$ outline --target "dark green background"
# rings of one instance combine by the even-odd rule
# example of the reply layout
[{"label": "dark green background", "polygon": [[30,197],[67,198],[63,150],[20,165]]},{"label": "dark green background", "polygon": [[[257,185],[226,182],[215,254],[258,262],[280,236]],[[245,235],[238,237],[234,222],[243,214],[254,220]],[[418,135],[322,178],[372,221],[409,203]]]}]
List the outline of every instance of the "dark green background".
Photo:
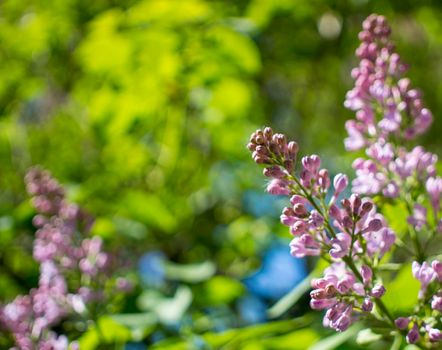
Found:
[{"label": "dark green background", "polygon": [[[6,1],[0,3],[0,300],[8,300],[36,285],[39,271],[31,256],[33,229],[30,221],[33,213],[24,190],[23,177],[29,166],[40,164],[51,171],[67,188],[70,199],[79,203],[98,218],[92,232],[103,237],[109,250],[117,250],[136,267],[136,257],[153,250],[163,251],[169,261],[179,264],[211,262],[216,266],[217,276],[193,286],[193,303],[187,314],[193,316],[188,325],[170,333],[188,340],[213,329],[210,323],[201,327],[205,307],[220,302],[230,306],[242,292],[240,280],[260,265],[262,253],[277,237],[289,237],[274,211],[261,218],[251,215],[244,202],[244,192],[264,190],[260,170],[252,162],[245,146],[251,132],[265,124],[286,133],[300,144],[302,154],[314,152],[323,156],[323,162],[333,173],[345,171],[352,175],[350,163],[354,155],[344,154],[345,121],[353,115],[343,107],[344,95],[351,87],[350,71],[357,63],[354,53],[362,20],[372,12],[386,15],[393,29],[393,36],[403,60],[411,65],[409,74],[414,86],[423,89],[426,103],[435,116],[433,129],[419,141],[436,152],[441,148],[442,72],[442,1],[296,0],[204,1],[182,0],[120,1],[86,0]],[[123,304],[121,312],[138,312],[134,302],[142,288],[138,288]],[[305,344],[314,342],[318,334],[304,330]],[[161,293],[171,296],[178,282],[173,281]],[[284,324],[282,334],[289,334],[296,327]],[[232,283],[225,290],[213,287],[223,277],[221,285]],[[146,332],[146,343],[153,342],[149,335],[156,326]],[[286,345],[261,345],[265,348],[282,348]],[[302,335],[293,334],[285,344]],[[251,332],[252,341],[262,336]],[[235,319],[233,306],[229,311]]]}]

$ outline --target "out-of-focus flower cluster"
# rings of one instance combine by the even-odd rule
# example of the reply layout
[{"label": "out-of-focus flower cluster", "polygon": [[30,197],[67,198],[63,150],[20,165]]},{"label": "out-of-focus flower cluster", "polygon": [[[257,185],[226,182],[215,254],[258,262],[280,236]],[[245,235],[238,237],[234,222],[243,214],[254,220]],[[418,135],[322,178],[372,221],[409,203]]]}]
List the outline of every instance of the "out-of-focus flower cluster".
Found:
[{"label": "out-of-focus flower cluster", "polygon": [[[302,157],[300,170],[295,172],[298,147],[294,142],[287,143],[284,134],[274,134],[270,128],[253,132],[248,146],[256,163],[265,165],[264,175],[270,179],[267,190],[271,194],[289,196],[291,205],[283,210],[280,221],[289,228],[294,237],[290,245],[293,257],[318,256],[330,263],[323,277],[312,281],[311,304],[312,309],[326,309],[323,325],[343,332],[357,317],[382,322],[391,330],[390,334],[403,335],[408,343],[417,344],[424,348],[435,348],[442,339],[442,287],[442,261],[427,262],[433,239],[437,239],[442,231],[441,209],[442,181],[436,170],[437,156],[418,145],[409,150],[403,145],[426,131],[432,122],[432,114],[423,104],[420,92],[412,88],[409,79],[403,77],[406,69],[389,38],[391,30],[383,16],[371,15],[363,23],[363,29],[359,36],[361,43],[355,54],[360,60],[359,66],[351,72],[356,84],[347,95],[344,106],[356,112],[356,119],[346,122],[348,137],[345,141],[346,150],[365,150],[367,158],[357,158],[353,164],[356,175],[349,198],[339,199],[348,184],[348,176],[338,173],[331,182],[328,171],[321,168],[320,158],[315,155]],[[388,252],[392,258],[395,242],[417,260],[411,264],[413,276],[420,282],[419,301],[411,315],[398,317],[391,314],[381,298],[387,292],[377,275],[383,263],[382,259]],[[375,195],[380,197],[379,204],[394,203],[407,213],[407,229],[401,236],[412,243],[413,249],[396,237],[370,198],[361,198],[360,195]]]},{"label": "out-of-focus flower cluster", "polygon": [[[63,188],[48,172],[39,168],[32,168],[25,178],[28,192],[32,197],[32,202],[37,212],[33,222],[37,229],[33,254],[36,261],[40,262],[39,286],[30,291],[28,295],[20,296],[0,309],[0,320],[4,327],[12,333],[18,350],[56,350],[77,349],[78,345],[73,341],[70,345],[66,336],[55,333],[52,328],[71,315],[76,315],[86,320],[89,316],[88,305],[105,301],[104,287],[109,281],[110,256],[102,250],[102,240],[98,237],[86,237],[93,222],[92,218],[75,205],[66,201]],[[122,290],[128,288],[128,282],[122,283],[120,278],[115,288]]]},{"label": "out-of-focus flower cluster", "polygon": [[[442,191],[442,179],[436,173],[437,155],[427,151],[420,145],[408,151],[401,143],[412,139],[426,131],[432,123],[432,114],[429,109],[425,108],[419,91],[411,88],[410,80],[402,77],[406,69],[389,38],[391,30],[383,16],[371,15],[363,22],[363,29],[359,35],[361,43],[355,54],[360,58],[359,67],[353,69],[352,76],[355,80],[355,86],[347,95],[345,106],[350,109],[356,111],[356,119],[347,121],[346,126],[349,136],[345,141],[346,149],[351,150],[365,149],[368,159],[358,158],[352,163],[357,175],[353,183],[353,192],[361,194],[372,195],[380,194],[389,198],[397,198],[416,189],[425,188],[430,200],[436,222],[440,209],[440,198]],[[419,231],[425,223],[418,219],[424,217],[422,207],[417,204],[414,209],[414,214],[410,219]]]},{"label": "out-of-focus flower cluster", "polygon": [[346,126],[349,136],[345,141],[346,149],[351,150],[361,149],[368,146],[378,139],[386,140],[397,137],[408,139],[412,139],[426,131],[432,122],[432,114],[423,104],[420,92],[412,87],[409,79],[402,77],[408,68],[402,62],[400,56],[394,50],[394,46],[390,40],[391,29],[384,16],[370,15],[363,23],[363,29],[359,34],[361,43],[355,54],[360,60],[359,67],[353,69],[351,74],[355,82],[355,87],[347,93],[345,104],[347,108],[356,111],[356,120],[347,121]]}]

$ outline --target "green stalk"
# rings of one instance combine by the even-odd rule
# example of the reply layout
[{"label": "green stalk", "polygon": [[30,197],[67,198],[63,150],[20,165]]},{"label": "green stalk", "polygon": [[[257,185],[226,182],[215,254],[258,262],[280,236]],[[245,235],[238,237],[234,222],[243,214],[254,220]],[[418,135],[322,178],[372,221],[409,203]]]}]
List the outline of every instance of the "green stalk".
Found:
[{"label": "green stalk", "polygon": [[[416,258],[421,264],[426,258],[424,252],[421,245],[416,231],[414,227],[410,227],[409,231],[410,237],[412,241],[416,251]],[[405,197],[405,202],[407,209],[408,213],[413,216],[413,211],[410,204],[409,200]]]}]

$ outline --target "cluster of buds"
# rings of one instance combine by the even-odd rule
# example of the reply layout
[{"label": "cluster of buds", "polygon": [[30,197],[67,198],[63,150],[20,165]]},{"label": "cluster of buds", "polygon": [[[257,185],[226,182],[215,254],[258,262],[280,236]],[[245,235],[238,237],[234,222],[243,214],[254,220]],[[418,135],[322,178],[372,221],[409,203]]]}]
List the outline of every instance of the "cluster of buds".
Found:
[{"label": "cluster of buds", "polygon": [[318,310],[327,309],[326,313],[323,320],[323,325],[334,329],[338,331],[344,331],[356,318],[372,312],[374,306],[374,302],[385,294],[386,290],[382,284],[373,285],[373,273],[371,268],[366,265],[361,265],[358,276],[349,271],[344,262],[337,262],[329,266],[324,272],[324,277],[312,280],[312,287],[315,289],[310,293],[311,299],[310,304],[312,308]]},{"label": "cluster of buds", "polygon": [[[13,334],[17,349],[24,350],[44,349],[53,350],[73,350],[78,348],[78,343],[69,343],[66,336],[56,334],[52,329],[70,315],[75,314],[82,316],[90,303],[107,302],[103,297],[104,285],[110,281],[109,254],[103,251],[101,237],[86,237],[93,222],[91,217],[81,210],[78,206],[67,201],[62,187],[48,172],[39,168],[32,168],[26,176],[26,185],[37,213],[33,220],[34,225],[38,228],[34,242],[33,254],[36,261],[40,263],[39,285],[24,296],[19,296],[11,302],[0,308],[0,323]],[[121,277],[115,284],[115,290],[127,291],[127,283],[122,283]]]},{"label": "cluster of buds", "polygon": [[[280,219],[283,224],[290,227],[290,233],[295,237],[290,244],[292,255],[299,258],[306,256],[319,256],[328,253],[332,259],[339,259],[345,256],[350,256],[354,258],[365,254],[371,257],[376,255],[380,258],[388,251],[395,241],[395,235],[387,225],[382,215],[378,214],[372,202],[368,198],[361,199],[356,193],[341,201],[342,208],[338,207],[334,202],[340,187],[335,188],[332,199],[328,206],[328,217],[325,217],[315,209],[307,210],[310,204],[308,199],[298,194],[293,195],[290,200],[292,207],[285,207]],[[346,175],[338,174],[333,182],[338,186],[340,177],[346,181]],[[332,235],[330,232],[331,228],[327,227],[331,223],[334,228]]]},{"label": "cluster of buds", "polygon": [[[291,253],[294,257],[301,258],[307,256],[320,256],[331,263],[323,278],[312,281],[311,306],[315,309],[328,309],[324,318],[324,325],[343,332],[360,314],[371,313],[375,303],[385,312],[380,299],[385,292],[385,288],[375,277],[376,265],[395,242],[395,235],[387,225],[384,218],[378,213],[372,201],[354,194],[339,201],[348,184],[348,177],[343,174],[337,174],[331,182],[328,170],[321,167],[320,157],[316,155],[306,156],[301,159],[300,169],[296,172],[296,157],[298,148],[294,142],[287,143],[286,138],[280,134],[274,134],[268,126],[264,131],[258,130],[252,135],[249,147],[256,163],[265,165],[264,175],[271,178],[266,190],[271,194],[288,196],[291,205],[283,209],[280,222],[288,227],[294,237],[290,244]],[[387,313],[382,316],[387,320],[392,317]]]},{"label": "cluster of buds", "polygon": [[271,128],[268,127],[263,130],[258,130],[251,135],[250,141],[247,146],[252,153],[252,157],[257,164],[273,165],[276,161],[282,163],[274,166],[266,167],[264,173],[264,175],[274,180],[268,185],[268,191],[273,194],[278,195],[286,195],[290,192],[289,188],[291,183],[287,180],[287,176],[294,168],[298,151],[298,146],[296,142],[291,142],[287,143],[287,139],[285,135],[278,133],[274,134]]}]

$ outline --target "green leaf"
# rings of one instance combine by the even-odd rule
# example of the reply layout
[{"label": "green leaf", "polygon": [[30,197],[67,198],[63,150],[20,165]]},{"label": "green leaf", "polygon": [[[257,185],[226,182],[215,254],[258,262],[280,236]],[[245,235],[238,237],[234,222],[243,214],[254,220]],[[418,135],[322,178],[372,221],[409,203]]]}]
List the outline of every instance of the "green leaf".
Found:
[{"label": "green leaf", "polygon": [[261,67],[260,55],[255,43],[248,37],[234,31],[230,28],[221,26],[211,27],[211,30],[207,32],[208,37],[216,42],[219,50],[219,55],[225,59],[230,60],[240,67],[244,71],[248,73],[256,73]]},{"label": "green leaf", "polygon": [[385,296],[382,299],[389,309],[396,312],[402,312],[411,311],[417,303],[418,293],[420,286],[419,282],[412,276],[411,268],[411,264],[406,264],[391,282],[385,284],[386,292]]},{"label": "green leaf", "polygon": [[402,334],[396,334],[394,338],[394,340],[390,349],[391,350],[397,350],[401,349],[401,346],[403,342],[404,338]]},{"label": "green leaf", "polygon": [[404,349],[405,350],[421,350],[421,348],[413,344],[411,344],[407,345]]},{"label": "green leaf", "polygon": [[383,337],[379,334],[374,333],[371,329],[364,329],[358,332],[356,339],[356,342],[361,345],[365,345],[376,341],[382,338]]},{"label": "green leaf", "polygon": [[393,230],[399,237],[403,237],[408,230],[408,225],[407,221],[408,213],[406,206],[403,202],[398,202],[394,204],[386,203],[382,206],[382,211],[389,225]]},{"label": "green leaf", "polygon": [[157,322],[157,318],[155,314],[151,312],[145,313],[123,314],[115,314],[110,316],[114,321],[128,328],[131,332],[131,339],[137,341],[141,340],[150,332]]},{"label": "green leaf", "polygon": [[243,294],[245,290],[243,285],[238,281],[234,279],[224,276],[215,276],[215,277],[206,282],[204,286],[205,295],[209,303],[214,304],[225,304],[229,303]]},{"label": "green leaf", "polygon": [[113,219],[113,222],[117,231],[123,235],[131,238],[137,240],[142,240],[147,238],[149,232],[146,226],[138,221],[119,216],[115,216]]},{"label": "green leaf", "polygon": [[324,339],[316,343],[308,349],[310,350],[330,350],[334,349],[356,335],[363,326],[355,324],[343,333],[338,333]]},{"label": "green leaf", "polygon": [[91,233],[92,235],[96,235],[106,239],[109,239],[113,237],[116,231],[115,224],[109,219],[105,217],[99,217],[97,218],[96,218],[91,229]]},{"label": "green leaf", "polygon": [[95,328],[90,328],[84,333],[82,335],[79,340],[78,339],[80,349],[85,350],[92,350],[96,349],[100,342],[99,336],[98,333]]},{"label": "green leaf", "polygon": [[93,350],[97,349],[100,344],[107,344],[124,343],[131,340],[131,334],[128,328],[120,324],[114,320],[109,316],[102,316],[98,321],[96,325],[90,328],[83,334],[79,340],[79,345],[80,349],[85,350]]},{"label": "green leaf", "polygon": [[127,191],[120,204],[121,213],[125,214],[125,216],[132,218],[149,226],[152,226],[160,229],[166,232],[172,232],[175,228],[177,223],[175,218],[169,210],[168,208],[158,196],[135,191]]},{"label": "green leaf", "polygon": [[[202,337],[215,349],[225,346],[225,349],[242,349],[244,344],[251,342],[256,345],[256,340],[270,339],[275,336],[291,334],[296,330],[303,329],[312,323],[312,317],[308,315],[291,320],[277,321],[271,322],[264,324],[251,326],[239,329],[234,329],[221,333],[207,333]],[[306,339],[312,339],[312,333],[308,332],[300,335]],[[278,340],[280,344],[285,342],[283,338]],[[268,348],[274,349],[270,345]]]},{"label": "green leaf", "polygon": [[194,264],[181,265],[170,262],[165,262],[165,272],[168,279],[181,281],[191,283],[196,283],[204,281],[208,279],[214,275],[216,271],[216,267],[214,263],[210,261],[205,261],[205,262]]},{"label": "green leaf", "polygon": [[189,287],[181,285],[178,288],[175,294],[172,298],[168,298],[155,291],[145,291],[138,297],[137,304],[141,310],[154,312],[161,322],[167,324],[179,321],[192,302],[192,293]]},{"label": "green leaf", "polygon": [[101,339],[106,343],[121,343],[131,340],[131,335],[129,329],[126,327],[113,320],[111,316],[102,316],[98,321],[98,329],[101,335]]},{"label": "green leaf", "polygon": [[305,350],[309,346],[315,343],[320,337],[318,333],[311,329],[301,329],[285,335],[280,336],[262,340],[257,339],[256,341],[262,344],[265,349],[279,349],[283,350],[287,349],[296,350]]}]

